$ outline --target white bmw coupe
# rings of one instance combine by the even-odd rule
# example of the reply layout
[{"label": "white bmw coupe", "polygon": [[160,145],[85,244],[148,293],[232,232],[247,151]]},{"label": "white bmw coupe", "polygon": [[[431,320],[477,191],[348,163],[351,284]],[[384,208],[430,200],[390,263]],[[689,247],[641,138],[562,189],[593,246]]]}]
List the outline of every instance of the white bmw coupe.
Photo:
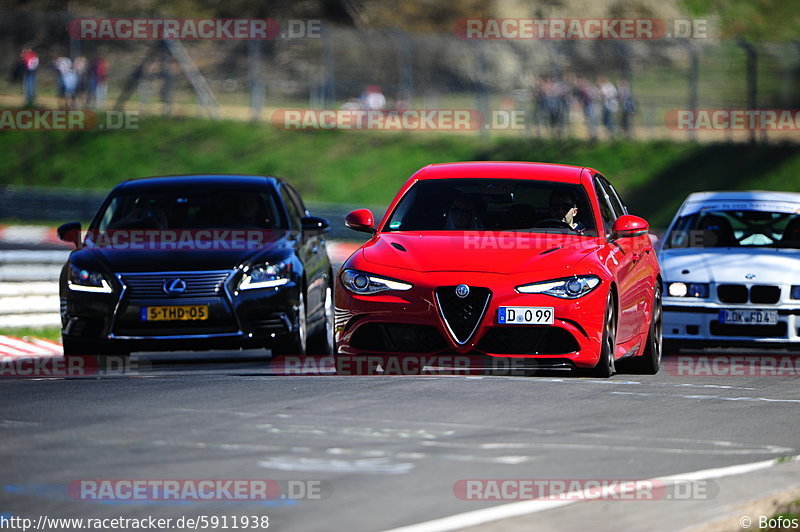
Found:
[{"label": "white bmw coupe", "polygon": [[665,350],[676,352],[679,348],[736,347],[772,348],[777,347],[800,348],[800,193],[748,191],[744,192],[703,192],[691,194],[677,212],[660,244],[659,256],[664,279],[663,334]]}]

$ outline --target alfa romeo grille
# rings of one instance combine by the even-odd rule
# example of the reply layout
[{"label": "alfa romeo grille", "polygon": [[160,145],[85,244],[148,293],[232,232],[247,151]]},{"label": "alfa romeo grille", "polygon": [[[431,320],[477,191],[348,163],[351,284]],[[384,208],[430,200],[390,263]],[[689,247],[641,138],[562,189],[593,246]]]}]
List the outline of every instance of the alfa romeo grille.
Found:
[{"label": "alfa romeo grille", "polygon": [[[168,299],[198,297],[212,297],[219,296],[223,290],[223,284],[230,274],[230,271],[205,271],[203,272],[170,272],[148,273],[130,273],[120,274],[120,278],[126,289],[126,296],[133,299]],[[164,289],[165,284],[175,279],[179,279],[185,282],[185,290],[181,293],[167,294]]]},{"label": "alfa romeo grille", "polygon": [[463,298],[456,295],[456,286],[445,286],[435,289],[435,298],[442,318],[451,336],[460,344],[465,344],[473,335],[485,313],[492,293],[488,288],[480,287],[469,287],[469,294]]}]

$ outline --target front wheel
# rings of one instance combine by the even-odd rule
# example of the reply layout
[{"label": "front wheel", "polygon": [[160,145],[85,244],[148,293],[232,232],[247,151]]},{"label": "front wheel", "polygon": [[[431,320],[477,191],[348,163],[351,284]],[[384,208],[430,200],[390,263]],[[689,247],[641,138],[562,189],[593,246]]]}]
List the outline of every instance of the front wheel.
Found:
[{"label": "front wheel", "polygon": [[273,354],[292,356],[305,356],[306,352],[307,338],[307,319],[304,292],[301,290],[299,294],[299,300],[296,312],[297,316],[296,320],[297,324],[294,331],[283,336],[278,339],[273,346],[272,350]]},{"label": "front wheel", "polygon": [[617,316],[613,295],[610,293],[608,299],[604,320],[604,327],[599,361],[591,373],[593,377],[605,378],[609,378],[616,372],[614,354],[616,346]]},{"label": "front wheel", "polygon": [[643,374],[655,374],[659,372],[663,352],[662,335],[662,296],[660,286],[656,286],[653,303],[650,326],[645,346],[645,350],[642,356],[633,360],[635,370]]},{"label": "front wheel", "polygon": [[323,324],[319,330],[309,337],[308,342],[308,354],[315,356],[330,357],[334,355],[334,315],[332,291],[331,286],[327,286],[325,293]]}]

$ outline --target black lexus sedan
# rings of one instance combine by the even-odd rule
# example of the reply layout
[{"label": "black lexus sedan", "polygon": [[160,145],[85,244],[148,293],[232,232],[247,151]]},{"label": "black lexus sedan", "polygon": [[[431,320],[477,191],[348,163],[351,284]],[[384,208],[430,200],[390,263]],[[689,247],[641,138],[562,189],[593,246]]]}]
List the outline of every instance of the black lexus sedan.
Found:
[{"label": "black lexus sedan", "polygon": [[189,175],[133,179],[117,185],[106,199],[83,236],[79,222],[63,224],[58,230],[59,238],[76,245],[61,273],[60,289],[64,355],[126,355],[133,351],[165,351],[267,347],[277,354],[326,356],[333,353],[332,273],[324,236],[329,222],[309,214],[297,192],[284,180],[273,177],[237,175]]}]

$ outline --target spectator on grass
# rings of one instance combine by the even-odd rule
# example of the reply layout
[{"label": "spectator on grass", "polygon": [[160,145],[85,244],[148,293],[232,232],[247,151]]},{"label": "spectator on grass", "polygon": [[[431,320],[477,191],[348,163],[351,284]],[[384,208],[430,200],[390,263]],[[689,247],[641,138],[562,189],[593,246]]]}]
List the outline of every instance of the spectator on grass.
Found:
[{"label": "spectator on grass", "polygon": [[24,106],[33,106],[35,102],[36,75],[39,65],[39,59],[37,54],[30,48],[25,48],[21,52],[17,68],[17,72],[22,82],[24,101]]},{"label": "spectator on grass", "polygon": [[57,74],[59,82],[59,97],[64,101],[64,108],[70,109],[74,106],[75,100],[75,93],[77,89],[78,79],[73,67],[72,61],[67,57],[61,57],[56,58],[52,65]]},{"label": "spectator on grass", "polygon": [[109,68],[107,60],[102,56],[96,56],[89,66],[89,85],[86,95],[87,107],[104,108],[107,97],[107,77]]},{"label": "spectator on grass", "polygon": [[602,117],[603,125],[606,129],[609,137],[615,137],[615,122],[614,118],[619,108],[618,92],[613,83],[605,78],[602,77],[598,79],[599,90],[602,96],[603,107],[602,108]]},{"label": "spectator on grass", "polygon": [[620,80],[617,85],[618,95],[620,110],[620,123],[623,134],[628,138],[631,136],[632,116],[636,112],[635,105],[629,83],[625,80]]}]

